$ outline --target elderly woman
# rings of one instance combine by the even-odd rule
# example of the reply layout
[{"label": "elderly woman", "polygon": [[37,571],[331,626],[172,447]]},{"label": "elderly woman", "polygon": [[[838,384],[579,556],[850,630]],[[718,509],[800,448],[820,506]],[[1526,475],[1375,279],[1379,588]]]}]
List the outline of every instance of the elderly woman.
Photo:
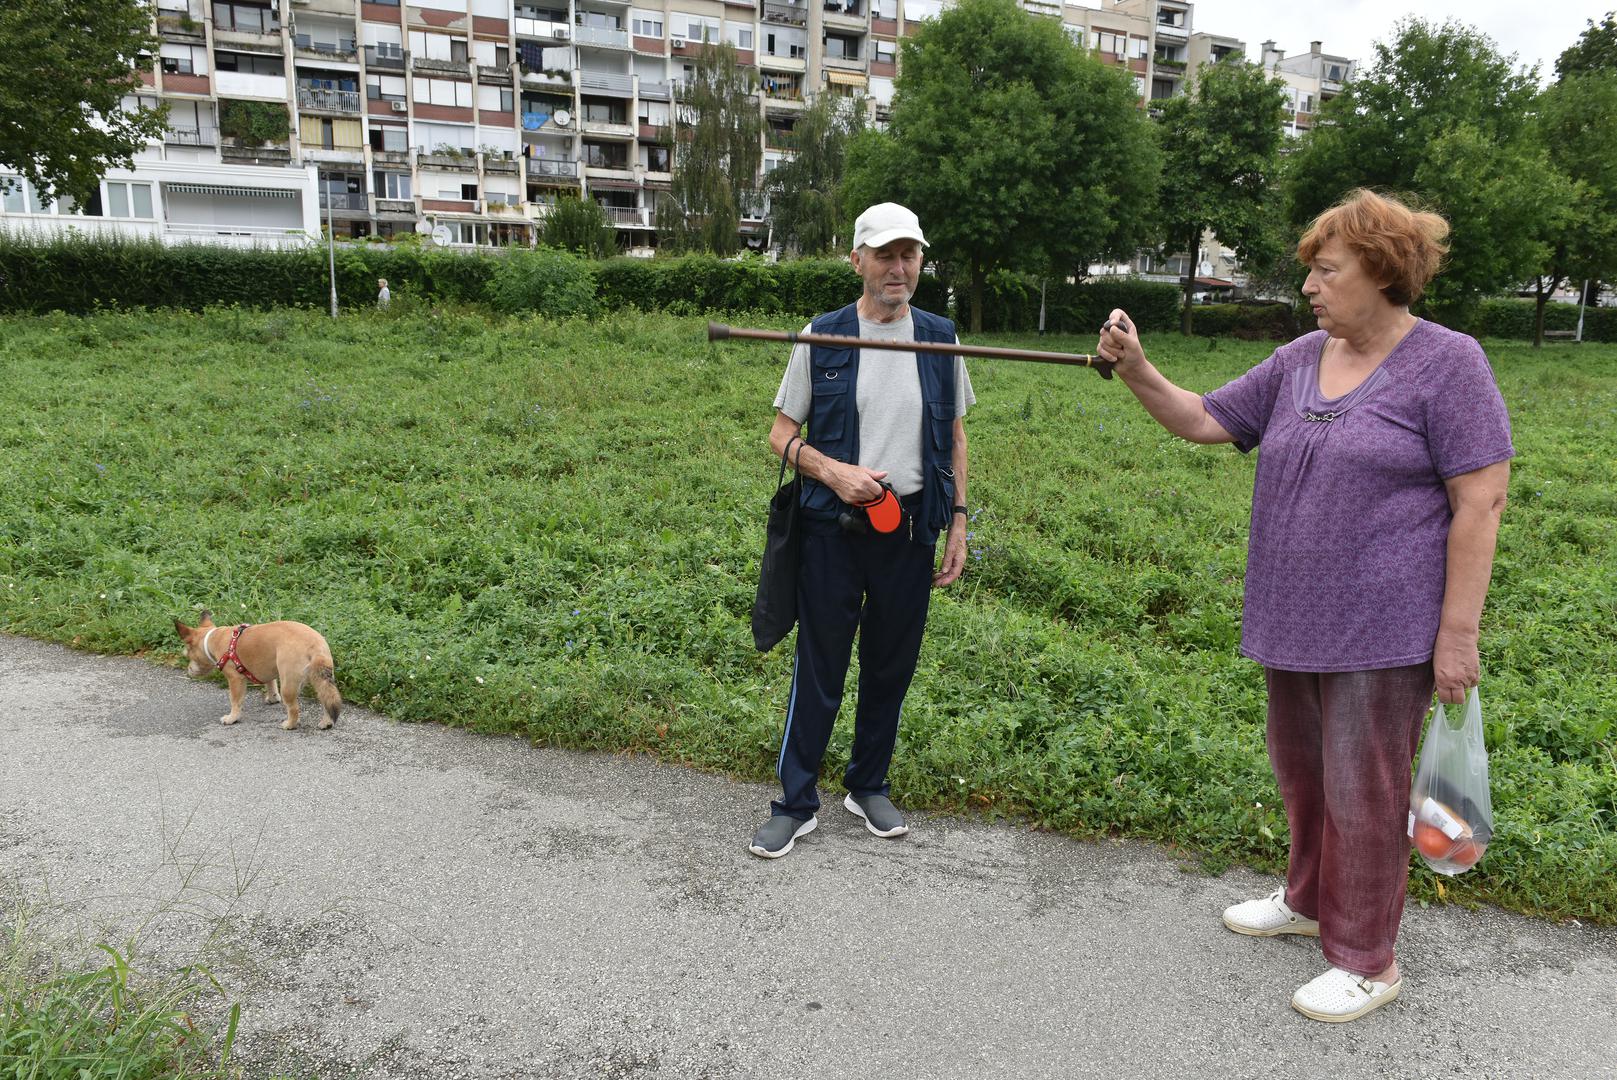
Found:
[{"label": "elderly woman", "polygon": [[1393,948],[1405,900],[1410,848],[1407,815],[1412,763],[1434,688],[1444,703],[1458,703],[1479,678],[1479,625],[1513,453],[1507,412],[1478,342],[1411,314],[1409,307],[1433,276],[1446,250],[1447,222],[1362,189],[1316,219],[1299,243],[1298,258],[1310,268],[1303,289],[1321,328],[1280,348],[1239,378],[1203,396],[1179,388],[1150,365],[1127,314],[1114,310],[1098,346],[1143,405],[1167,430],[1194,443],[1233,443],[1244,453],[1260,445],[1251,515],[1241,654],[1263,665],[1268,693],[1267,746],[1292,832],[1286,883],[1272,895],[1229,907],[1222,916],[1229,930],[1256,937],[1318,935],[1330,970],[1295,991],[1291,1005],[1314,1020],[1353,1021],[1397,996],[1402,983]]}]

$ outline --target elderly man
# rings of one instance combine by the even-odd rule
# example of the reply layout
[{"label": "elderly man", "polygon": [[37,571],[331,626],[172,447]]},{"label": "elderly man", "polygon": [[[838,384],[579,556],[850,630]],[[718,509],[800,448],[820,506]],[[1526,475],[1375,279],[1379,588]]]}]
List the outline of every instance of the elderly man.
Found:
[{"label": "elderly man", "polygon": [[[917,664],[932,587],[947,586],[960,577],[965,561],[967,446],[962,417],[975,400],[962,358],[907,350],[797,345],[777,394],[770,446],[802,475],[804,525],[798,588],[799,622],[794,674],[777,772],[784,790],[748,847],[758,857],[779,858],[817,825],[819,771],[841,700],[855,632],[859,633],[860,669],[853,749],[845,773],[846,807],[880,838],[903,836],[909,828],[888,797],[887,773],[896,741],[901,706]],[[955,342],[952,322],[909,306],[918,281],[926,242],[915,214],[897,203],[871,206],[857,219],[850,261],[864,283],[858,301],[812,321],[812,332],[896,342]],[[941,566],[934,572],[936,540],[947,535]]]}]

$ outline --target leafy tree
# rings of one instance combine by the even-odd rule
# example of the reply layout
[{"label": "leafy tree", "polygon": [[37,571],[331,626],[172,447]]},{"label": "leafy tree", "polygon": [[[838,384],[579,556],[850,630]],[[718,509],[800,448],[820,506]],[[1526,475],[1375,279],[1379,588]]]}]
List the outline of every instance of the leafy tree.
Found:
[{"label": "leafy tree", "polygon": [[541,241],[545,246],[597,258],[604,258],[616,253],[616,230],[608,220],[604,208],[596,200],[570,195],[558,199],[545,215]]},{"label": "leafy tree", "polygon": [[1273,229],[1266,228],[1266,217],[1272,210],[1269,188],[1278,163],[1286,103],[1284,83],[1266,78],[1262,69],[1235,58],[1201,68],[1193,92],[1171,98],[1164,104],[1158,131],[1164,154],[1161,212],[1168,249],[1188,251],[1192,256],[1183,280],[1182,333],[1190,335],[1197,252],[1204,230],[1211,229],[1222,243],[1231,245],[1243,261],[1272,262]]},{"label": "leafy tree", "polygon": [[932,245],[929,255],[969,285],[972,330],[981,330],[984,281],[997,268],[1039,273],[1080,272],[1096,257],[1131,250],[1146,237],[1160,169],[1157,154],[1129,75],[1106,67],[1069,39],[1055,22],[1030,15],[1011,0],[963,0],[905,41],[890,130],[862,135],[849,146],[843,205],[853,214],[872,202],[899,200],[917,213]]},{"label": "leafy tree", "polygon": [[704,46],[698,56],[694,74],[677,94],[676,135],[670,192],[658,205],[657,223],[673,250],[705,250],[725,257],[740,248],[739,225],[743,209],[755,204],[762,156],[762,122],[754,96],[754,72],[738,65],[736,51],[730,44]]},{"label": "leafy tree", "polygon": [[1539,160],[1529,136],[1529,116],[1537,91],[1534,70],[1514,71],[1513,58],[1501,57],[1491,40],[1477,30],[1452,21],[1438,27],[1416,18],[1399,23],[1391,43],[1377,41],[1373,66],[1321,109],[1321,123],[1302,138],[1288,169],[1288,191],[1293,227],[1298,229],[1353,188],[1362,186],[1413,194],[1447,216],[1452,226],[1450,263],[1433,286],[1432,299],[1438,306],[1460,306],[1527,278],[1541,250],[1533,238],[1545,224],[1544,193],[1531,188]]},{"label": "leafy tree", "polygon": [[1557,76],[1562,79],[1573,75],[1601,71],[1617,71],[1617,12],[1608,12],[1598,25],[1593,19],[1588,20],[1588,25],[1575,44],[1563,52],[1557,60],[1555,67]]},{"label": "leafy tree", "polygon": [[149,68],[159,45],[151,30],[151,8],[142,0],[5,0],[0,7],[0,165],[23,174],[42,194],[67,195],[81,203],[90,201],[108,167],[131,165],[135,153],[164,131],[167,109],[124,111],[120,102],[139,85],[136,66]]},{"label": "leafy tree", "polygon": [[[799,117],[794,128],[795,154],[766,176],[774,236],[785,247],[805,255],[823,254],[836,251],[840,227],[848,224],[842,214],[840,198],[848,140],[863,128],[864,112],[858,101],[821,93]],[[845,226],[840,232],[845,243],[851,234]]]},{"label": "leafy tree", "polygon": [[1564,211],[1545,236],[1549,255],[1535,275],[1535,347],[1542,344],[1545,301],[1563,281],[1602,281],[1617,277],[1617,149],[1617,68],[1565,76],[1543,93],[1537,112],[1540,142],[1554,171],[1551,178]]}]

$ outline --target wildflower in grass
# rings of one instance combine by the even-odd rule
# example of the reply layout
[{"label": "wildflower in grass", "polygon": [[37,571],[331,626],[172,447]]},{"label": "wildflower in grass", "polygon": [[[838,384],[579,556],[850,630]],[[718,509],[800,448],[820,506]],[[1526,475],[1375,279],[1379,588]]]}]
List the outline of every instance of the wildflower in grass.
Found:
[{"label": "wildflower in grass", "polygon": [[475,678],[475,682],[479,685],[484,685],[484,679],[480,676]]}]

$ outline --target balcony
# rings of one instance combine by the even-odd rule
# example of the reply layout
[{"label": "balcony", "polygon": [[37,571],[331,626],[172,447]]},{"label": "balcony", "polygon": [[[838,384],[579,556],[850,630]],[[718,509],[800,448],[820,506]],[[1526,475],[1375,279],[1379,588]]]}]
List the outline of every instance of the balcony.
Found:
[{"label": "balcony", "polygon": [[225,71],[215,71],[214,79],[218,94],[222,97],[233,97],[264,99],[285,102],[287,90],[287,81],[285,75],[266,75]]},{"label": "balcony", "polygon": [[164,38],[179,41],[203,42],[206,32],[201,22],[191,17],[188,13],[159,11],[156,19],[159,32]]},{"label": "balcony", "polygon": [[205,147],[215,147],[218,142],[217,131],[210,127],[186,128],[170,128],[164,135],[164,144],[169,145]]},{"label": "balcony", "polygon": [[213,38],[216,48],[234,49],[241,46],[248,51],[280,53],[281,49],[281,31],[278,25],[268,30],[259,30],[221,27],[215,23]]},{"label": "balcony", "polygon": [[319,206],[322,211],[329,209],[335,212],[343,212],[369,214],[369,196],[364,193],[329,193],[322,190],[319,195]]},{"label": "balcony", "polygon": [[516,175],[518,171],[517,159],[500,156],[485,155],[483,161],[484,172],[488,173]]},{"label": "balcony", "polygon": [[448,171],[475,171],[476,165],[474,158],[459,154],[428,152],[424,150],[417,155],[417,165],[422,168],[433,168]]},{"label": "balcony", "polygon": [[839,70],[854,71],[862,73],[868,71],[868,63],[866,58],[858,56],[834,55],[827,52],[822,59],[822,66]]},{"label": "balcony", "polygon": [[513,23],[516,38],[531,38],[549,41],[562,41],[569,40],[571,36],[571,27],[565,22],[516,18]]},{"label": "balcony", "polygon": [[366,67],[371,69],[404,71],[408,62],[409,54],[396,46],[375,46],[367,45],[364,50]]},{"label": "balcony", "polygon": [[636,128],[628,123],[596,120],[585,118],[580,120],[580,129],[585,135],[627,139],[635,136]]},{"label": "balcony", "polygon": [[649,81],[642,79],[639,85],[639,95],[640,99],[666,101],[671,99],[671,84],[667,81]]},{"label": "balcony", "polygon": [[576,43],[580,45],[632,50],[632,45],[629,32],[624,30],[590,26],[576,25],[573,29],[573,37]]},{"label": "balcony", "polygon": [[479,81],[485,85],[511,86],[511,73],[509,67],[494,67],[479,65],[477,67]]},{"label": "balcony", "polygon": [[403,165],[407,167],[410,163],[410,154],[408,150],[385,150],[373,148],[372,153],[373,162],[379,165],[386,164]]},{"label": "balcony", "polygon": [[806,59],[802,58],[766,53],[759,53],[757,58],[759,67],[767,70],[782,71],[800,73],[806,72]]},{"label": "balcony", "polygon": [[297,94],[298,109],[345,114],[358,114],[361,110],[361,97],[358,91],[340,90],[299,86]]},{"label": "balcony", "polygon": [[325,61],[358,62],[358,49],[351,40],[344,45],[315,42],[298,44],[294,47],[295,56],[300,59],[313,59]]},{"label": "balcony", "polygon": [[1184,26],[1170,23],[1159,22],[1152,26],[1157,38],[1169,38],[1178,41],[1188,41],[1188,32]]},{"label": "balcony", "polygon": [[267,144],[254,147],[240,145],[233,137],[226,136],[221,141],[220,151],[223,162],[238,164],[253,164],[282,166],[291,164],[291,152],[288,146]]},{"label": "balcony", "polygon": [[823,18],[826,25],[830,26],[865,30],[867,23],[861,0],[825,0]]},{"label": "balcony", "polygon": [[376,210],[379,215],[396,214],[415,216],[415,202],[411,199],[388,199],[379,197],[376,201]]},{"label": "balcony", "polygon": [[577,180],[579,165],[577,161],[546,158],[527,158],[527,175],[530,180],[548,179],[573,182]]},{"label": "balcony", "polygon": [[305,160],[342,163],[358,165],[363,163],[364,146],[356,144],[335,144],[331,146],[313,145],[305,145],[301,147],[302,154]]},{"label": "balcony", "polygon": [[580,69],[579,84],[582,90],[608,94],[615,96],[630,97],[633,90],[633,81],[631,75]]},{"label": "balcony", "polygon": [[647,227],[646,209],[637,207],[625,207],[602,205],[607,218],[614,225],[624,227]]},{"label": "balcony", "polygon": [[807,5],[796,3],[779,3],[766,1],[763,6],[763,22],[794,26],[807,26]]},{"label": "balcony", "polygon": [[672,141],[672,128],[668,125],[661,125],[642,122],[638,126],[638,137],[641,142],[669,145]]},{"label": "balcony", "polygon": [[413,71],[422,73],[454,75],[469,79],[472,71],[470,61],[437,59],[418,56],[412,56],[411,67]]}]

